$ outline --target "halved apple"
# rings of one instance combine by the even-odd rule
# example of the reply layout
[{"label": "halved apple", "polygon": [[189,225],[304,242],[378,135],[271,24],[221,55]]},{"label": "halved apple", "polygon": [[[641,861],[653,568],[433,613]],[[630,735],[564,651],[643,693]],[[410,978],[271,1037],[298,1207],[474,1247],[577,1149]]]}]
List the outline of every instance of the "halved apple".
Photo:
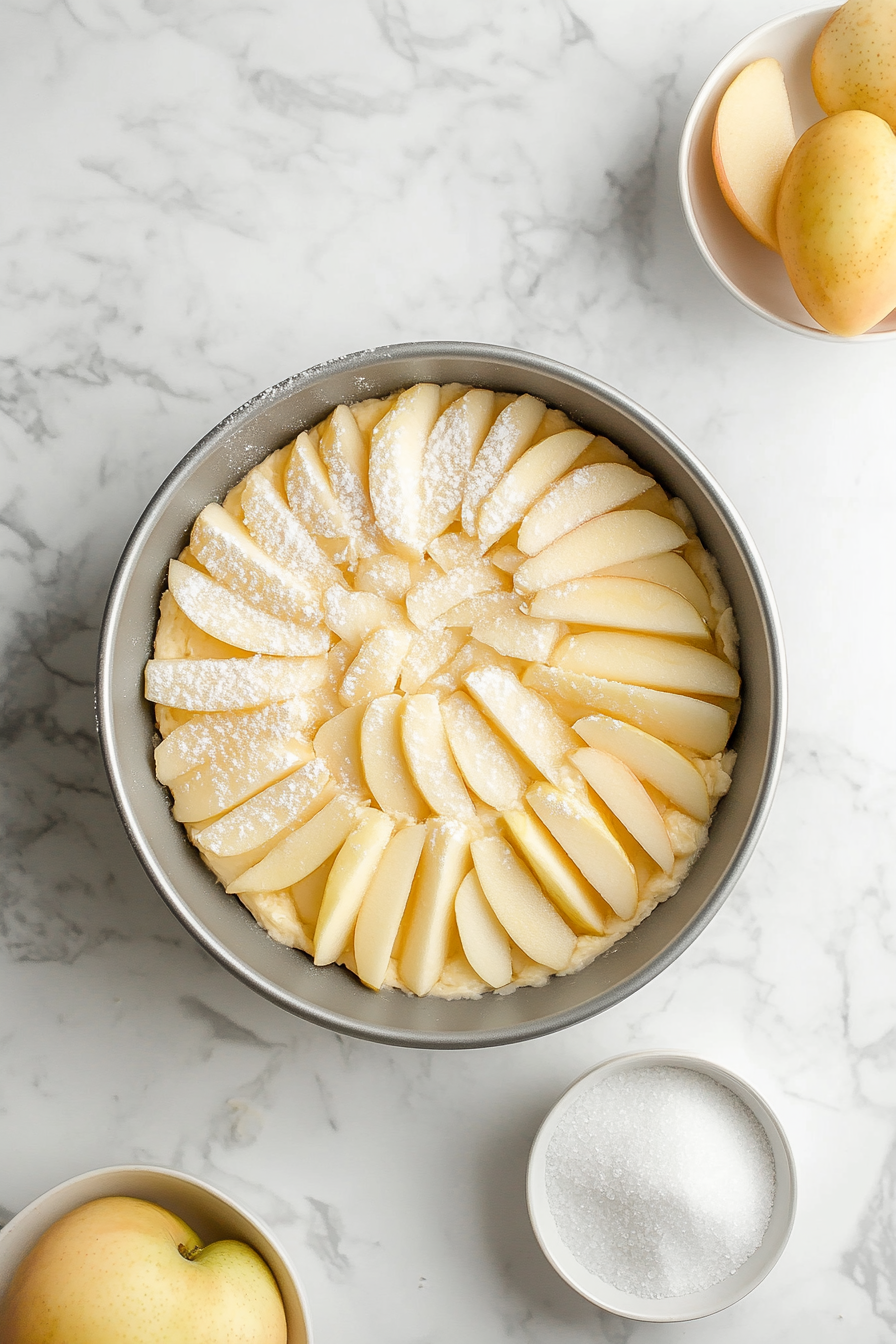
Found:
[{"label": "halved apple", "polygon": [[570,758],[596,793],[622,825],[664,872],[670,873],[674,863],[673,851],[660,813],[641,782],[624,762],[604,751],[588,747],[573,752]]},{"label": "halved apple", "polygon": [[588,745],[610,753],[623,761],[640,779],[645,780],[678,807],[700,821],[708,821],[710,814],[709,798],[703,778],[693,764],[667,743],[626,722],[601,714],[580,719],[573,727]]},{"label": "halved apple", "polygon": [[280,619],[262,611],[214,580],[188,565],[172,559],[169,564],[169,588],[176,602],[195,624],[216,638],[252,652],[271,655],[311,656],[325,652],[329,644],[329,635],[322,625],[300,625]]},{"label": "halved apple", "polygon": [[360,733],[361,760],[366,781],[376,801],[383,810],[396,818],[423,821],[428,814],[429,806],[417,788],[406,762],[401,742],[401,717],[405,699],[398,693],[377,698],[370,703],[363,716]]},{"label": "halved apple", "polygon": [[636,912],[638,899],[638,884],[635,871],[627,855],[596,808],[586,801],[546,783],[539,782],[531,786],[526,796],[529,805],[569,856],[579,870],[621,919],[630,920]]},{"label": "halved apple", "polygon": [[228,894],[238,894],[244,891],[282,890],[300,882],[329,858],[342,844],[356,824],[366,803],[359,803],[345,794],[339,794],[320,811],[301,827],[286,837],[259,863],[249,869],[227,887]]},{"label": "halved apple", "polygon": [[591,631],[565,637],[554,652],[552,664],[566,671],[673,692],[735,698],[739,695],[740,677],[733,667],[721,658],[689,645],[649,635],[623,633],[612,631]]},{"label": "halved apple", "polygon": [[666,740],[709,756],[724,750],[731,728],[731,720],[726,710],[711,702],[672,692],[659,691],[539,665],[532,665],[523,672],[523,685],[576,706],[601,711],[631,723]]},{"label": "halved apple", "polygon": [[314,963],[319,966],[331,964],[340,956],[348,941],[363,900],[394,830],[394,822],[378,809],[368,809],[341,846],[328,878],[314,934]]},{"label": "halved apple", "polygon": [[427,833],[410,900],[409,922],[400,953],[399,972],[402,980],[413,993],[422,996],[430,992],[444,969],[454,912],[455,895],[470,864],[470,833],[467,826],[445,817],[428,821]]},{"label": "halved apple", "polygon": [[677,524],[648,510],[633,509],[606,513],[574,529],[522,564],[514,573],[514,587],[519,592],[527,594],[570,580],[594,574],[604,568],[630,560],[674,550],[687,543],[687,536]]},{"label": "halved apple", "polygon": [[748,64],[731,83],[722,98],[715,120],[712,141],[712,156],[718,182],[726,202],[739,221],[753,237],[770,249],[779,250],[775,218],[778,193],[785,164],[796,142],[791,109],[782,69],[777,59],[766,57]]},{"label": "halved apple", "polygon": [[477,877],[487,900],[499,922],[517,945],[533,960],[555,971],[562,970],[568,965],[576,946],[576,936],[549,901],[532,875],[507,842],[495,835],[474,840],[471,850]]},{"label": "halved apple", "polygon": [[560,538],[586,522],[619,507],[647,491],[654,483],[652,477],[623,464],[602,462],[579,467],[561,480],[533,505],[520,524],[518,546],[525,555],[535,555]]},{"label": "halved apple", "polygon": [[382,987],[418,866],[427,831],[425,825],[412,825],[399,830],[391,837],[363,899],[355,927],[353,945],[357,972],[363,983],[376,990]]},{"label": "halved apple", "polygon": [[245,659],[153,659],[145,667],[145,697],[152,702],[194,712],[213,712],[249,709],[276,701],[300,696],[320,686],[326,677],[326,657],[286,658],[257,656]]},{"label": "halved apple", "polygon": [[509,938],[485,897],[481,884],[475,871],[471,871],[463,880],[456,894],[455,909],[458,932],[465,955],[474,971],[492,988],[498,988],[511,982],[513,971]]}]

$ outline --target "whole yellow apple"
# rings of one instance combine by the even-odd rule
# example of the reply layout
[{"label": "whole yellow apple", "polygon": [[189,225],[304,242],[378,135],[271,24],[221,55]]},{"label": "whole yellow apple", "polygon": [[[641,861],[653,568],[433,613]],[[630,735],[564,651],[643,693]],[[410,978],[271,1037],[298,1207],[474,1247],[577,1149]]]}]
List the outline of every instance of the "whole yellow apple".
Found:
[{"label": "whole yellow apple", "polygon": [[286,1344],[287,1334],[283,1304],[274,1277],[261,1257],[245,1243],[229,1240],[205,1245],[179,1217],[152,1203],[128,1197],[108,1197],[87,1203],[58,1220],[41,1238],[19,1266],[0,1309],[0,1338],[4,1344]]},{"label": "whole yellow apple", "polygon": [[896,136],[885,121],[871,113],[851,109],[825,119],[810,127],[799,140],[785,165],[777,202],[777,232],[779,249],[796,294],[809,313],[828,331],[845,337],[864,333],[896,307]]},{"label": "whole yellow apple", "polygon": [[827,114],[834,114],[851,109],[865,110],[882,117],[896,130],[896,0],[847,0],[824,27],[813,52],[811,71],[812,83],[819,103]]}]

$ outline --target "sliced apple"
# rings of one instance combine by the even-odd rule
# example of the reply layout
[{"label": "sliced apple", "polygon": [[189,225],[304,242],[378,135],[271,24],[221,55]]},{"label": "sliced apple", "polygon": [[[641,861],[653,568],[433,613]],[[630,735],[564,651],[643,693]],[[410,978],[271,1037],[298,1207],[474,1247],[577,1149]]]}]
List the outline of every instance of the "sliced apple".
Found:
[{"label": "sliced apple", "polygon": [[428,805],[417,788],[406,762],[401,742],[401,717],[404,705],[404,698],[396,693],[374,699],[365,710],[360,729],[361,758],[364,774],[372,795],[381,808],[395,818],[422,821],[429,812]]},{"label": "sliced apple", "polygon": [[472,629],[479,621],[486,621],[493,616],[519,610],[521,603],[520,596],[511,592],[497,590],[490,592],[482,593],[460,602],[439,618],[438,624],[451,628],[461,628]]},{"label": "sliced apple", "polygon": [[566,636],[558,645],[551,662],[563,670],[620,682],[680,693],[736,698],[740,689],[740,677],[733,667],[721,658],[689,645],[649,635],[621,633],[613,631],[592,631],[579,635]]},{"label": "sliced apple", "polygon": [[302,824],[334,796],[335,788],[328,769],[322,760],[315,758],[281,781],[267,788],[217,821],[195,833],[192,838],[197,845],[210,852],[222,856],[238,855],[254,849],[272,839],[287,827]]},{"label": "sliced apple", "polygon": [[[316,925],[327,881],[335,858],[335,853],[305,877],[290,886],[289,893],[304,928],[312,935]],[[313,957],[313,942],[309,936],[309,951]]]},{"label": "sliced apple", "polygon": [[418,694],[406,698],[401,719],[401,735],[404,754],[417,787],[435,813],[470,823],[475,821],[476,813],[450,748],[437,697],[430,694]]},{"label": "sliced apple", "polygon": [[314,934],[314,963],[319,966],[331,964],[337,960],[348,942],[364,898],[394,830],[394,822],[381,811],[371,808],[360,819],[343,844],[329,874]]},{"label": "sliced apple", "polygon": [[545,491],[571,468],[593,437],[586,430],[568,429],[540,441],[530,448],[506,471],[480,505],[476,527],[477,534],[484,549],[489,548],[517,524]]},{"label": "sliced apple", "polygon": [[492,988],[499,988],[509,983],[513,973],[509,938],[485,897],[481,884],[475,872],[471,871],[463,880],[456,894],[455,909],[458,932],[465,955],[474,971]]},{"label": "sliced apple", "polygon": [[677,745],[711,756],[723,751],[730,733],[731,721],[727,711],[710,702],[674,693],[654,690],[533,664],[523,672],[523,684],[548,696],[553,696],[571,705],[600,711],[622,719]]},{"label": "sliced apple", "polygon": [[357,797],[367,797],[368,793],[362,767],[360,737],[360,727],[366,708],[366,704],[356,704],[346,709],[323,724],[314,737],[313,744],[315,754],[325,762],[333,777],[342,788]]},{"label": "sliced apple", "polygon": [[345,584],[339,570],[320,547],[303,523],[290,509],[281,495],[257,467],[248,476],[241,497],[241,508],[246,527],[258,545],[277,562],[289,570],[302,575],[321,593],[334,584]]},{"label": "sliced apple", "polygon": [[404,627],[408,624],[400,606],[373,592],[351,591],[339,586],[333,586],[324,594],[324,612],[327,625],[334,634],[351,644],[360,645],[373,631],[389,626]]},{"label": "sliced apple", "polygon": [[188,565],[172,559],[169,563],[169,588],[176,602],[193,622],[212,636],[251,652],[271,655],[310,656],[325,652],[329,644],[328,632],[320,625],[299,625],[279,619],[260,610],[212,579]]},{"label": "sliced apple", "polygon": [[467,536],[464,532],[447,532],[434,538],[428,543],[427,552],[441,569],[445,573],[460,566],[467,566],[478,563],[481,559],[481,549],[476,538]]},{"label": "sliced apple", "polygon": [[499,546],[490,552],[488,558],[495,567],[512,576],[527,557],[516,546],[509,544]]},{"label": "sliced apple", "polygon": [[417,870],[427,833],[425,825],[412,825],[399,830],[391,837],[363,899],[355,927],[353,947],[359,978],[372,989],[379,990],[383,985]]},{"label": "sliced apple", "polygon": [[287,701],[255,710],[212,715],[202,714],[176,729],[156,748],[154,753],[156,777],[163,784],[168,785],[179,776],[199,765],[207,763],[213,768],[227,767],[246,757],[259,743],[289,739],[296,731],[300,712],[296,703]]},{"label": "sliced apple", "polygon": [[710,815],[709,797],[703,777],[693,764],[667,743],[626,722],[600,714],[580,719],[573,728],[589,746],[611,753],[626,764],[641,780],[645,780],[673,803],[698,820],[706,822]]},{"label": "sliced apple", "polygon": [[766,56],[747,65],[728,87],[719,104],[712,137],[712,156],[716,174],[724,199],[739,221],[756,240],[777,252],[776,205],[784,167],[796,142],[792,115],[782,67],[776,59]]},{"label": "sliced apple", "polygon": [[465,642],[464,637],[459,631],[451,629],[429,629],[414,636],[402,666],[400,688],[406,695],[415,693],[456,655]]},{"label": "sliced apple", "polygon": [[412,583],[411,563],[406,559],[389,553],[385,553],[360,560],[356,569],[354,583],[355,590],[374,593],[391,602],[398,603],[402,601]]},{"label": "sliced apple", "polygon": [[512,940],[531,958],[555,971],[563,970],[569,963],[576,946],[576,936],[549,901],[532,875],[507,842],[495,835],[475,840],[470,848],[477,876],[485,896],[495,915]]},{"label": "sliced apple", "polygon": [[[529,615],[549,620],[660,634],[687,639],[711,640],[711,635],[704,621],[692,605],[672,589],[642,579],[607,576],[592,576],[549,587],[535,594],[529,605]],[[534,656],[530,661],[547,661],[547,657]]]},{"label": "sliced apple", "polygon": [[159,604],[159,617],[153,644],[154,657],[160,660],[183,659],[246,659],[251,657],[250,653],[213,637],[194,624],[179,607],[170,591],[166,589],[161,596]]},{"label": "sliced apple", "polygon": [[391,693],[394,689],[411,642],[412,636],[409,630],[387,627],[375,631],[366,638],[355,658],[347,669],[339,691],[339,699],[344,705],[366,704],[374,698]]},{"label": "sliced apple", "polygon": [[428,994],[440,977],[445,964],[454,912],[455,895],[470,864],[470,833],[467,827],[449,818],[438,818],[427,823],[427,834],[411,896],[407,927],[399,960],[399,975],[406,986],[419,997]]},{"label": "sliced apple", "polygon": [[325,538],[348,538],[352,527],[334,493],[317,448],[308,433],[302,433],[295,440],[287,465],[284,478],[287,497],[290,507],[311,534]]},{"label": "sliced apple", "polygon": [[533,690],[522,686],[514,673],[500,667],[477,667],[466,675],[465,684],[474,698],[519,752],[535,766],[546,778],[557,781],[564,777],[564,757],[578,744],[575,736],[544,698]]},{"label": "sliced apple", "polygon": [[580,467],[563,478],[529,509],[520,525],[518,547],[525,555],[535,555],[560,538],[588,521],[612,510],[644,493],[654,484],[653,478],[623,464],[602,462]]},{"label": "sliced apple", "polygon": [[472,628],[472,635],[474,639],[504,655],[528,661],[547,661],[560,636],[560,627],[556,621],[538,619],[533,615],[527,615],[517,611],[510,610],[493,614],[477,621]]},{"label": "sliced apple", "polygon": [[504,812],[503,820],[514,844],[539,881],[549,897],[575,929],[587,934],[601,934],[605,931],[609,908],[547,829],[526,804]]},{"label": "sliced apple", "polygon": [[634,578],[658,584],[679,594],[696,609],[701,618],[711,627],[715,624],[715,617],[707,590],[687,560],[676,552],[669,552],[664,554],[624,563],[601,571],[601,576]]},{"label": "sliced apple", "polygon": [[529,782],[527,775],[467,695],[459,690],[441,703],[441,712],[451,750],[469,788],[490,807],[502,812],[517,805],[521,799]]},{"label": "sliced apple", "polygon": [[234,753],[217,761],[212,769],[206,764],[200,765],[171,781],[169,786],[174,802],[172,813],[175,819],[183,823],[201,822],[213,818],[245,801],[306,763],[311,757],[311,747],[300,739],[263,738],[253,742],[252,747],[244,756]]},{"label": "sliced apple", "polygon": [[422,553],[426,541],[421,534],[421,516],[423,504],[422,479],[425,445],[438,417],[440,406],[439,389],[435,384],[421,383],[401,393],[393,407],[374,428],[371,440],[369,472],[369,489],[377,524],[398,552],[412,558]]},{"label": "sliced apple", "polygon": [[604,751],[588,747],[573,752],[570,758],[592,788],[622,825],[664,872],[670,873],[675,861],[668,834],[659,811],[642,783],[624,762]]},{"label": "sliced apple", "polygon": [[637,908],[638,898],[638,883],[635,870],[625,852],[596,808],[583,799],[543,782],[531,785],[526,796],[529,805],[587,880],[622,920],[632,920]]},{"label": "sliced apple", "polygon": [[381,551],[367,485],[368,475],[368,447],[355,419],[348,407],[341,405],[334,408],[323,429],[320,444],[320,457],[325,467],[330,485],[347,523],[354,556],[373,556]]},{"label": "sliced apple", "polygon": [[247,709],[302,695],[323,684],[326,673],[326,658],[319,656],[310,658],[255,657],[244,659],[151,659],[145,667],[145,697],[152,702],[194,712],[211,712]]},{"label": "sliced apple", "polygon": [[636,509],[608,513],[589,521],[562,537],[522,564],[514,573],[514,588],[526,595],[569,580],[594,574],[604,568],[629,560],[673,550],[687,543],[687,536],[677,524],[650,511]]},{"label": "sliced apple", "polygon": [[475,535],[477,517],[480,505],[504,473],[522,454],[533,440],[545,413],[545,403],[527,394],[516,398],[500,412],[480,448],[466,481],[461,516],[464,531],[471,536]]},{"label": "sliced apple", "polygon": [[407,615],[418,629],[426,629],[437,619],[463,601],[478,594],[505,588],[506,578],[502,573],[486,562],[478,562],[471,565],[457,567],[444,574],[428,578],[410,588],[406,598]]},{"label": "sliced apple", "polygon": [[352,830],[366,804],[361,804],[344,794],[339,794],[305,824],[282,840],[261,862],[250,868],[227,887],[228,894],[237,894],[244,891],[282,890],[299,882],[313,872],[339,848]]},{"label": "sliced apple", "polygon": [[212,577],[259,609],[284,620],[317,623],[321,618],[319,594],[301,577],[280,565],[258,546],[245,526],[236,520],[219,505],[210,503],[199,514],[191,530],[190,549]]},{"label": "sliced apple", "polygon": [[439,417],[428,438],[423,452],[420,534],[427,544],[444,532],[459,512],[468,474],[495,417],[495,393],[482,389],[471,389],[450,404]]}]

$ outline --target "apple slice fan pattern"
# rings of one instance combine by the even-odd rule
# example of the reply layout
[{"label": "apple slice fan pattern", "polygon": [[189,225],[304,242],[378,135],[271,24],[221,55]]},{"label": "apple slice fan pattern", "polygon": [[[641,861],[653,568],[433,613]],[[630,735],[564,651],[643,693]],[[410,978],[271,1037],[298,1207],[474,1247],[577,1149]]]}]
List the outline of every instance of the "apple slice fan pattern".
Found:
[{"label": "apple slice fan pattern", "polygon": [[735,754],[726,748],[739,708],[737,630],[727,594],[686,508],[618,448],[532,396],[421,383],[387,398],[342,407],[255,467],[224,499],[201,510],[184,553],[171,562],[144,690],[157,709],[156,772],[193,844],[227,892],[239,898],[270,936],[325,964],[340,963],[369,986],[455,999],[539,984],[587,965],[675,892],[706,840],[713,807],[728,788]]}]

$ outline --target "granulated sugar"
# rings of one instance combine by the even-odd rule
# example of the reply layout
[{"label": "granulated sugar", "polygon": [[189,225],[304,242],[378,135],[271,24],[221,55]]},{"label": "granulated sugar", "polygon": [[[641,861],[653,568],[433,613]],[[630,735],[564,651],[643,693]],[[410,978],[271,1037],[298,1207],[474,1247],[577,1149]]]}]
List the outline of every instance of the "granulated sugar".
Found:
[{"label": "granulated sugar", "polygon": [[670,1066],[656,1066],[613,1074],[581,1094],[561,1118],[546,1153],[546,1187],[548,1202],[562,1241],[582,1266],[620,1290],[651,1299],[681,1296],[707,1289],[736,1271],[759,1246],[771,1215],[775,1189],[774,1157],[766,1134],[750,1110],[730,1090],[702,1073]]}]

